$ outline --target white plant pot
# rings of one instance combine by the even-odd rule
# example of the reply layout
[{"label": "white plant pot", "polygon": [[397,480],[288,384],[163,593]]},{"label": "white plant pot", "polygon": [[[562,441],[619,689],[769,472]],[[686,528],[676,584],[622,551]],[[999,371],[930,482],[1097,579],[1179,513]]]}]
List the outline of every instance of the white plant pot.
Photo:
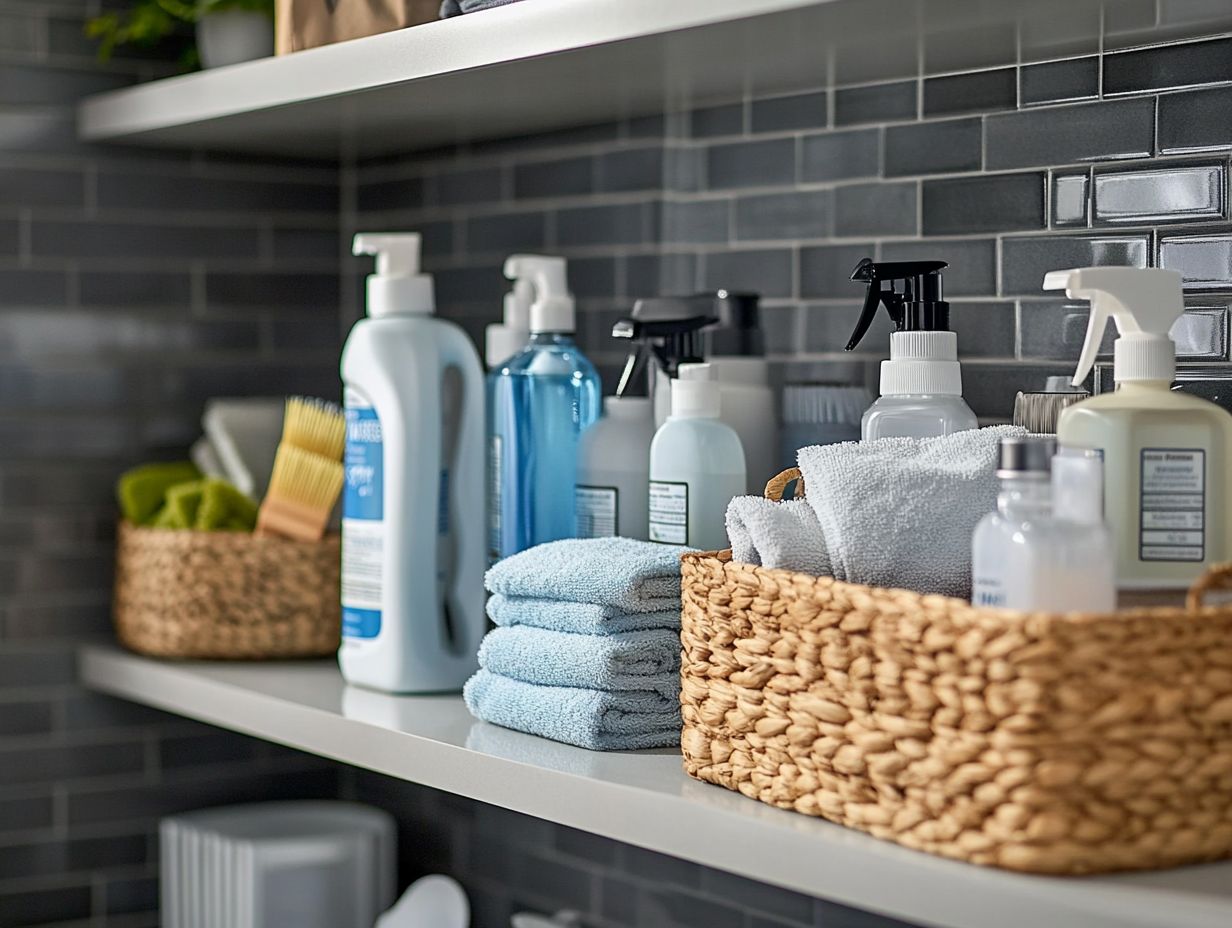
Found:
[{"label": "white plant pot", "polygon": [[209,69],[271,56],[274,52],[274,32],[272,19],[263,13],[243,10],[226,10],[208,14],[197,23],[196,35],[202,66]]}]

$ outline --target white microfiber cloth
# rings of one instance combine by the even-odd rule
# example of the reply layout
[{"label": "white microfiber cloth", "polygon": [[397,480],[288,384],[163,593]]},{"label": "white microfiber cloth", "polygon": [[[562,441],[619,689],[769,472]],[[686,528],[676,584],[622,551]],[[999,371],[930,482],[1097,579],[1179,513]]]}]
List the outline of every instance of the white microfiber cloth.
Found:
[{"label": "white microfiber cloth", "polygon": [[616,537],[562,540],[539,545],[499,561],[485,575],[485,585],[490,592],[507,596],[543,599],[607,606],[628,613],[678,610],[680,606],[680,556],[692,549]]},{"label": "white microfiber cloth", "polygon": [[958,432],[947,436],[925,439],[894,438],[800,449],[798,462],[806,483],[806,497],[817,515],[830,556],[833,577],[855,583],[900,588],[966,598],[970,595],[971,537],[978,520],[996,507],[998,484],[995,474],[1002,437],[1027,434],[1025,429],[1008,425]]},{"label": "white microfiber cloth", "polygon": [[479,649],[478,660],[481,667],[496,674],[534,684],[608,690],[653,690],[671,698],[679,698],[681,640],[677,632],[663,629],[593,636],[523,626],[511,628],[498,628],[488,633]]},{"label": "white microfiber cloth", "polygon": [[528,626],[583,635],[608,635],[623,632],[653,629],[671,629],[679,631],[681,604],[678,598],[672,601],[672,608],[654,612],[623,612],[618,608],[587,603],[566,602],[557,600],[516,597],[494,594],[488,599],[487,614],[495,625],[502,627]]},{"label": "white microfiber cloth", "polygon": [[734,561],[776,569],[784,569],[818,575],[829,575],[831,571],[830,558],[822,528],[813,509],[807,500],[801,499],[778,502],[755,496],[734,497],[727,508],[726,524]]}]

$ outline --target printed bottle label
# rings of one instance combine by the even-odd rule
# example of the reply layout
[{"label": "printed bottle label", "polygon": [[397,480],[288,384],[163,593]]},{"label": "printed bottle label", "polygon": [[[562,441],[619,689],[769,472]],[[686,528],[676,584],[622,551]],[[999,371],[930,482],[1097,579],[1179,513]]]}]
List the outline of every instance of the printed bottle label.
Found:
[{"label": "printed bottle label", "polygon": [[356,391],[345,390],[346,445],[344,458],[345,478],[343,498],[341,596],[343,637],[369,639],[378,636],[381,626],[385,525],[383,519],[383,441],[380,421],[374,408]]},{"label": "printed bottle label", "polygon": [[1143,561],[1202,562],[1205,558],[1205,506],[1206,484],[1205,451],[1200,449],[1144,448],[1141,452],[1139,559]]},{"label": "printed bottle label", "polygon": [[684,482],[664,481],[653,481],[649,482],[649,540],[653,542],[681,545],[688,545],[688,484]]},{"label": "printed bottle label", "polygon": [[488,452],[488,505],[489,527],[489,562],[494,563],[500,559],[502,527],[502,484],[501,480],[502,458],[502,438],[498,435],[493,435],[490,440]]},{"label": "printed bottle label", "polygon": [[987,575],[975,576],[973,583],[972,604],[976,606],[991,607],[1003,607],[1006,603],[1006,593],[1001,577]]},{"label": "printed bottle label", "polygon": [[577,519],[577,538],[596,538],[617,536],[619,532],[618,521],[618,510],[619,490],[615,487],[584,485],[576,485],[575,490],[575,500]]}]

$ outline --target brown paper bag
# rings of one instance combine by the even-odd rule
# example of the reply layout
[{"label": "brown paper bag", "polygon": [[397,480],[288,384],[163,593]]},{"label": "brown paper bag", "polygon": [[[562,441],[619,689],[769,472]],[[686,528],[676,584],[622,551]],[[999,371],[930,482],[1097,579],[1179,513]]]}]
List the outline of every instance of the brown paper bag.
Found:
[{"label": "brown paper bag", "polygon": [[437,20],[441,0],[276,0],[276,50],[279,55],[360,37],[381,33]]}]

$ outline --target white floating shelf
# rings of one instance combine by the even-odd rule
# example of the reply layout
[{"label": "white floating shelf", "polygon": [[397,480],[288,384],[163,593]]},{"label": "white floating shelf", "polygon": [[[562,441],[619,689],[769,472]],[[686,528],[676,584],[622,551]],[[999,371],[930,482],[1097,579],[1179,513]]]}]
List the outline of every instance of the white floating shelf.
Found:
[{"label": "white floating shelf", "polygon": [[198,720],[769,883],[915,923],[950,928],[1125,928],[1225,928],[1232,923],[1232,862],[1158,872],[1067,879],[1020,875],[946,860],[910,850],[826,822],[782,811],[685,776],[676,751],[595,753],[494,727],[471,719],[459,697],[393,697],[346,686],[333,662],[251,664],[158,662],[106,646],[90,646],[80,653],[81,678],[91,688]]},{"label": "white floating shelf", "polygon": [[739,95],[747,86],[778,87],[825,81],[826,62],[816,38],[833,0],[536,0],[288,55],[161,80],[88,98],[78,112],[82,138],[164,146],[327,156],[407,151],[473,139],[508,136],[665,110],[671,93],[702,97]]}]

